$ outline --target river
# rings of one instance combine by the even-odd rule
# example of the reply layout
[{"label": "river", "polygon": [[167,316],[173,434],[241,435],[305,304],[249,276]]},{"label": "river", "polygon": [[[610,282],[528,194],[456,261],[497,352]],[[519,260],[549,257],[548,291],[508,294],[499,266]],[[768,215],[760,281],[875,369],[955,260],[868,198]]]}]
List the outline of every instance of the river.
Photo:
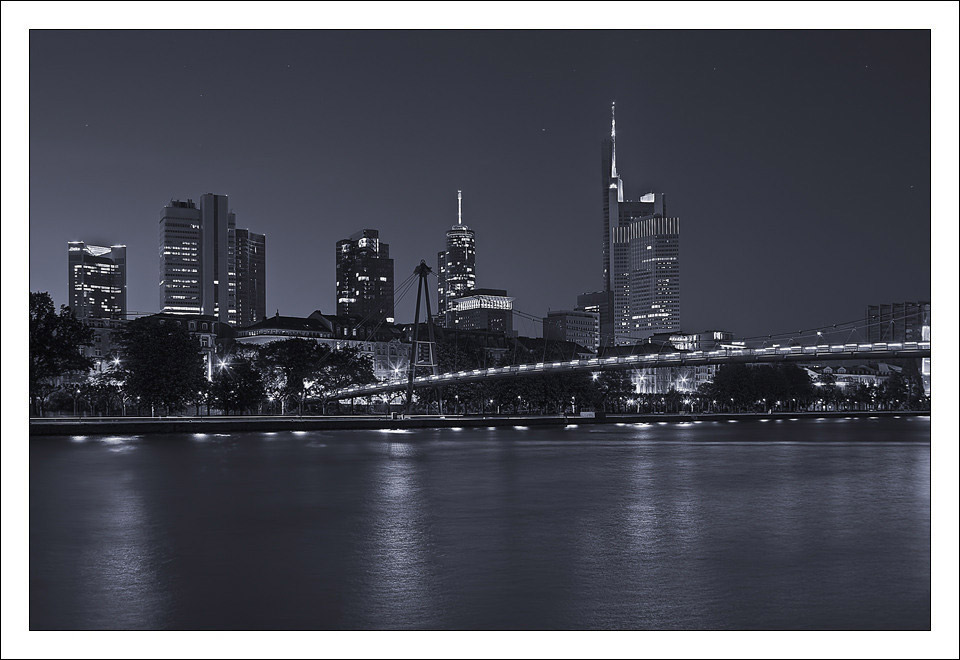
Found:
[{"label": "river", "polygon": [[33,438],[30,442],[30,629],[928,629],[930,625],[930,419],[896,419],[842,419],[529,428],[300,432]]}]

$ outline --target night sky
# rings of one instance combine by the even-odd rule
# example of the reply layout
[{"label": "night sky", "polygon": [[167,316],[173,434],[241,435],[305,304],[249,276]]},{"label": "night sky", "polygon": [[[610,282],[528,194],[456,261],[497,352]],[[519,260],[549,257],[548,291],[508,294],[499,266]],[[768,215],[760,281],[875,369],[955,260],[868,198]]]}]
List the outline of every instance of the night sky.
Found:
[{"label": "night sky", "polygon": [[[290,315],[335,311],[334,243],[362,228],[376,228],[391,248],[398,285],[422,258],[434,267],[447,228],[456,221],[458,187],[463,190],[464,222],[477,230],[477,286],[507,289],[519,310],[538,315],[575,305],[577,294],[601,288],[601,206],[600,141],[609,130],[609,104],[617,100],[617,161],[630,200],[649,190],[666,192],[669,214],[681,216],[682,325],[687,332],[722,328],[746,337],[862,318],[866,304],[930,298],[930,40],[928,31],[839,31],[741,31],[368,32],[356,31],[32,31],[30,39],[30,289],[50,291],[58,305],[66,302],[67,240],[128,245],[128,306],[131,311],[158,312],[158,220],[165,203],[211,192],[228,194],[239,226],[267,234],[267,311]],[[398,322],[413,319],[412,293],[397,307]],[[540,334],[534,323],[515,320],[521,334]]]}]

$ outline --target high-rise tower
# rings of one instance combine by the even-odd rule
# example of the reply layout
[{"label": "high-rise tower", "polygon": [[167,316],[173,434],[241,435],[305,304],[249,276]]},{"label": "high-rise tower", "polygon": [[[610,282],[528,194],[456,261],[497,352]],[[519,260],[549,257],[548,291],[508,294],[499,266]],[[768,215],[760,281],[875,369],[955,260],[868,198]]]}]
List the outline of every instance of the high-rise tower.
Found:
[{"label": "high-rise tower", "polygon": [[604,290],[612,310],[607,316],[613,324],[612,329],[604,328],[601,320],[601,336],[611,336],[616,344],[631,344],[657,333],[680,330],[680,313],[679,218],[666,216],[665,197],[662,193],[649,192],[636,200],[625,200],[623,182],[617,170],[615,108],[614,104],[611,108],[611,129],[609,138],[604,139],[601,146],[603,197],[603,229],[602,252]]},{"label": "high-rise tower", "polygon": [[229,212],[228,199],[226,195],[207,193],[201,196],[200,208],[202,241],[201,252],[202,314],[214,316],[224,323],[231,322],[231,314],[235,314],[235,287],[231,286],[233,249],[231,245],[235,223],[235,215]]},{"label": "high-rise tower", "polygon": [[601,178],[603,190],[603,239],[602,243],[603,269],[603,291],[611,291],[613,286],[613,279],[611,273],[611,254],[613,230],[619,223],[619,204],[623,202],[623,184],[616,167],[616,141],[615,102],[611,106],[611,127],[610,136],[601,142],[601,153],[602,169]]},{"label": "high-rise tower", "polygon": [[266,316],[265,279],[265,235],[238,228],[235,232],[234,248],[235,278],[236,322],[237,327],[245,327],[263,320]]},{"label": "high-rise tower", "polygon": [[201,245],[202,237],[200,212],[193,200],[172,200],[163,210],[159,223],[159,282],[160,308],[162,312],[186,314],[201,314],[203,290],[201,284]]},{"label": "high-rise tower", "polygon": [[70,307],[77,318],[98,318],[125,319],[127,310],[126,299],[126,246],[120,245],[105,247],[87,244],[81,241],[68,242],[68,294]]},{"label": "high-rise tower", "polygon": [[446,232],[446,250],[438,252],[438,321],[447,328],[453,325],[454,299],[466,295],[476,288],[476,271],[475,266],[476,254],[475,231],[462,223],[462,191],[457,190],[458,206],[458,222]]},{"label": "high-rise tower", "polygon": [[221,322],[236,325],[247,325],[262,319],[265,314],[265,236],[245,229],[236,230],[236,213],[229,210],[228,196],[209,193],[202,195],[199,207],[191,200],[184,201],[174,200],[164,208],[159,227],[160,263],[160,304],[162,312],[188,314],[203,314],[217,317]]},{"label": "high-rise tower", "polygon": [[389,256],[389,245],[381,241],[378,230],[364,229],[336,243],[337,316],[357,316],[363,320],[375,323],[382,321],[394,322],[394,262]]}]

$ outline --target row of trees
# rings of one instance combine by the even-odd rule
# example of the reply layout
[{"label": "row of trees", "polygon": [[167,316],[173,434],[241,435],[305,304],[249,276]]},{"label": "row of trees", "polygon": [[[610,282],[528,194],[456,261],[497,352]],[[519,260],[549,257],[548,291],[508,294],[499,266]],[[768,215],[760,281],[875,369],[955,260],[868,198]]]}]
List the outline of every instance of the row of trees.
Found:
[{"label": "row of trees", "polygon": [[85,373],[92,368],[93,362],[82,354],[81,348],[93,342],[93,331],[76,319],[67,306],[61,306],[58,312],[49,293],[30,292],[29,338],[30,342],[29,388],[31,402],[37,415],[42,416],[48,399],[61,388],[63,376],[72,373]]},{"label": "row of trees", "polygon": [[825,374],[817,380],[812,380],[803,369],[793,364],[753,366],[734,364],[722,367],[712,381],[699,389],[697,399],[706,409],[720,411],[817,410],[874,410],[929,409],[930,402],[918,377],[896,372],[877,386],[870,386],[860,382],[841,387],[833,374]]},{"label": "row of trees", "polygon": [[49,407],[81,413],[100,414],[126,414],[131,408],[139,414],[177,414],[192,407],[195,414],[209,413],[212,407],[227,414],[261,413],[266,405],[281,413],[304,412],[308,402],[318,402],[322,409],[327,393],[350,384],[362,384],[374,381],[372,362],[357,349],[331,350],[328,346],[304,339],[292,339],[255,347],[236,345],[226,352],[212,355],[211,379],[196,341],[182,324],[147,317],[128,322],[116,335],[117,353],[102,362],[103,370],[91,375],[94,361],[82,355],[82,347],[93,344],[93,333],[63,306],[56,312],[48,293],[32,293],[30,315],[30,395],[35,414],[43,416]]}]

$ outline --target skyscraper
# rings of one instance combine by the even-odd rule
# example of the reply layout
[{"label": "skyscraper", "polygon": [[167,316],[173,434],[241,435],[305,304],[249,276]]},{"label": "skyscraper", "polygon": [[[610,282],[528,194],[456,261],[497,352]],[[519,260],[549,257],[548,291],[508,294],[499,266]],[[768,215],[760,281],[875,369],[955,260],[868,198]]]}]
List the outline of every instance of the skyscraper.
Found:
[{"label": "skyscraper", "polygon": [[229,323],[235,311],[234,287],[231,286],[232,258],[231,240],[236,216],[229,212],[227,195],[207,193],[201,196],[200,206],[201,226],[201,254],[202,314],[215,316],[223,323]]},{"label": "skyscraper", "polygon": [[[239,247],[235,213],[229,210],[228,196],[208,193],[201,196],[199,209],[193,200],[173,200],[164,209],[160,219],[160,305],[163,312],[182,314],[202,314],[216,317],[221,322],[235,325],[253,323],[265,315],[265,236],[241,229],[243,246]],[[238,273],[243,273],[244,283],[238,283]]]},{"label": "skyscraper", "polygon": [[201,243],[202,239],[200,211],[191,198],[185,201],[172,200],[163,210],[159,223],[159,241],[160,245],[159,278],[160,307],[162,312],[188,314],[201,314],[203,290],[201,284]]},{"label": "skyscraper", "polygon": [[680,266],[679,261],[680,219],[655,214],[631,219],[628,223],[617,227],[614,250],[617,287],[614,292],[614,326],[619,343],[633,343],[657,333],[678,331],[680,327]]},{"label": "skyscraper", "polygon": [[235,274],[236,326],[245,327],[263,320],[266,316],[265,279],[265,235],[253,232],[247,229],[236,229],[234,246],[235,262]]},{"label": "skyscraper", "polygon": [[379,230],[365,229],[336,244],[337,316],[355,316],[365,320],[394,322],[394,262],[389,256],[389,245],[379,240]]},{"label": "skyscraper", "polygon": [[127,313],[126,296],[126,245],[116,245],[108,247],[89,245],[82,241],[68,242],[68,294],[70,306],[75,316],[80,319],[95,318],[124,319]]},{"label": "skyscraper", "polygon": [[680,311],[679,218],[666,216],[665,196],[661,193],[650,192],[633,201],[624,199],[623,182],[616,167],[616,141],[615,106],[612,106],[610,137],[602,141],[603,225],[602,254],[604,291],[610,294],[612,332],[605,328],[601,317],[601,336],[612,336],[616,344],[632,344],[657,332],[668,332],[680,329]]},{"label": "skyscraper", "polygon": [[438,302],[437,309],[438,321],[445,327],[453,327],[454,300],[474,290],[476,285],[475,260],[476,256],[475,231],[462,223],[462,192],[458,189],[458,222],[446,232],[446,250],[438,252]]}]

